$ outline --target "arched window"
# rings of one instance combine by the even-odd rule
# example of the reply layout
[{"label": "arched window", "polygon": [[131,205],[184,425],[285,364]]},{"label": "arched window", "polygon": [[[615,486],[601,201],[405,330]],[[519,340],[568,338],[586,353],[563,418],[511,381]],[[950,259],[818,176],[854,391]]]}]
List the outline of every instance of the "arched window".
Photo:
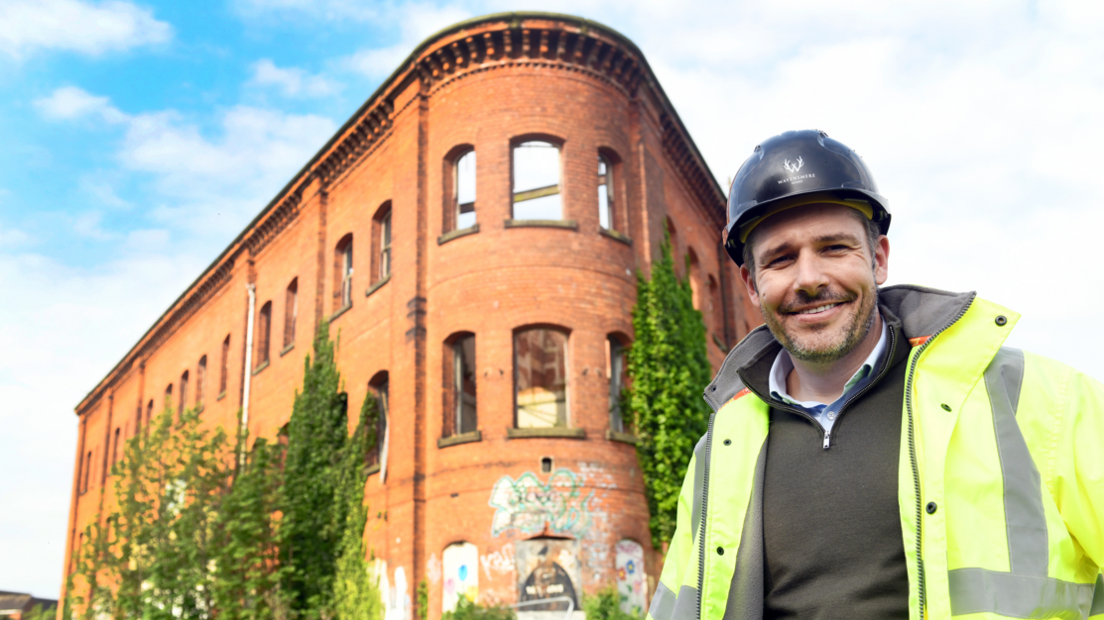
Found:
[{"label": "arched window", "polygon": [[223,342],[221,348],[220,374],[219,381],[219,398],[225,395],[227,390],[228,378],[228,360],[230,348],[230,336],[228,333]]},{"label": "arched window", "polygon": [[372,220],[372,271],[371,284],[375,284],[384,280],[390,276],[393,264],[392,243],[392,216],[393,212],[390,201],[386,201],[377,211]]},{"label": "arched window", "polygon": [[643,616],[647,606],[647,581],[644,569],[644,549],[638,542],[624,538],[615,545],[615,569],[617,576],[617,587],[621,602],[620,606],[623,611],[634,616]]},{"label": "arched window", "polygon": [[347,308],[352,304],[353,251],[353,238],[351,233],[345,235],[336,245],[334,253],[334,312]]},{"label": "arched window", "polygon": [[616,221],[616,209],[614,175],[614,166],[612,157],[606,153],[600,152],[598,156],[598,190],[599,224],[602,229],[613,230],[617,228]]},{"label": "arched window", "polygon": [[709,309],[712,319],[712,328],[715,333],[723,338],[725,335],[725,323],[724,308],[717,280],[713,275],[708,275],[709,301]]},{"label": "arched window", "polygon": [[460,596],[464,596],[470,602],[478,602],[479,589],[478,581],[479,556],[477,547],[469,542],[457,542],[446,547],[442,554],[442,613],[455,612]]},{"label": "arched window", "polygon": [[180,383],[179,400],[178,412],[184,412],[187,406],[186,398],[189,385],[189,371],[185,370],[182,374]]},{"label": "arched window", "polygon": [[478,426],[477,421],[476,361],[475,336],[469,333],[453,335],[446,341],[444,379],[445,403],[443,425],[443,436],[447,437],[476,431]]},{"label": "arched window", "polygon": [[117,462],[119,451],[119,445],[121,438],[121,429],[117,427],[114,433],[114,441],[112,447],[111,465],[114,466]]},{"label": "arched window", "polygon": [[668,216],[665,220],[667,234],[671,249],[672,256],[676,259],[675,262],[676,270],[679,265],[679,261],[677,258],[679,255],[677,230],[673,221]]},{"label": "arched window", "polygon": [[699,311],[703,309],[702,298],[702,275],[700,263],[697,255],[693,249],[688,249],[689,261],[689,272],[688,276],[692,294],[692,301],[693,307]]},{"label": "arched window", "polygon": [[196,408],[202,408],[204,402],[206,386],[207,372],[207,356],[203,355],[200,359],[197,367],[196,386]]},{"label": "arched window", "polygon": [[283,342],[283,349],[293,346],[295,336],[297,313],[297,277],[293,279],[286,289],[285,300],[285,318]]},{"label": "arched window", "polygon": [[607,345],[609,388],[609,402],[610,430],[620,433],[631,432],[630,426],[624,418],[622,408],[622,393],[628,382],[627,365],[628,339],[619,334],[610,334],[607,338]]},{"label": "arched window", "polygon": [[376,446],[368,454],[368,465],[378,465],[381,475],[381,482],[385,481],[389,440],[389,377],[387,371],[381,371],[374,376],[368,385],[369,393],[375,393],[379,410],[376,427]]},{"label": "arched window", "polygon": [[83,483],[83,492],[87,492],[89,489],[90,480],[90,476],[92,461],[93,454],[91,450],[89,450],[86,455],[85,468],[85,475]]},{"label": "arched window", "polygon": [[164,397],[164,408],[171,410],[172,408],[172,404],[173,384],[169,383],[166,387]]},{"label": "arched window", "polygon": [[567,335],[559,330],[548,328],[531,328],[516,332],[514,345],[516,428],[568,427],[567,380]]},{"label": "arched window", "polygon": [[146,429],[151,425],[154,408],[154,400],[151,399],[148,403],[146,410],[145,419],[145,423]]},{"label": "arched window", "polygon": [[468,150],[455,159],[453,170],[453,213],[454,231],[473,227],[477,221],[476,214],[476,151]]},{"label": "arched window", "polygon": [[270,358],[270,346],[272,301],[267,301],[262,306],[258,318],[255,337],[257,350],[257,359],[255,363],[255,369],[259,368],[263,365],[268,363]]},{"label": "arched window", "polygon": [[560,179],[561,175],[560,146],[549,142],[533,140],[516,144],[513,148],[513,220],[563,220],[563,210]]}]

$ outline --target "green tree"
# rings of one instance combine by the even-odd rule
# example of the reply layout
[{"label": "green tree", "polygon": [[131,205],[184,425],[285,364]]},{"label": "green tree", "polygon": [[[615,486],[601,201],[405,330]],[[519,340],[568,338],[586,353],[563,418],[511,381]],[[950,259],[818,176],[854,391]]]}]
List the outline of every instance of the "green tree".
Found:
[{"label": "green tree", "polygon": [[624,611],[621,607],[623,597],[614,585],[609,585],[592,595],[584,595],[582,604],[587,620],[642,620],[643,615],[638,615]]},{"label": "green tree", "polygon": [[384,610],[376,576],[370,572],[363,538],[367,517],[367,510],[364,504],[364,487],[367,481],[366,458],[370,450],[375,449],[377,421],[381,410],[376,396],[369,391],[362,406],[357,427],[346,445],[339,470],[338,502],[345,504],[345,517],[339,556],[337,562],[333,596],[334,614],[338,620],[380,620]]},{"label": "green tree", "polygon": [[676,527],[677,503],[683,477],[697,441],[706,431],[710,411],[701,394],[711,378],[711,368],[707,355],[706,331],[700,312],[694,309],[690,285],[676,276],[668,237],[661,247],[661,258],[653,264],[650,280],[638,274],[637,300],[633,310],[635,341],[628,355],[628,373],[631,379],[629,403],[638,437],[637,452],[644,479],[654,546],[658,548],[670,540]]},{"label": "green tree", "polygon": [[331,614],[334,579],[346,521],[347,502],[339,502],[340,468],[348,434],[347,395],[341,390],[341,379],[335,361],[335,343],[328,338],[329,325],[323,320],[314,338],[314,358],[306,357],[302,392],[297,390],[288,432],[288,444],[284,475],[284,515],[281,530],[281,562],[286,569],[283,580],[292,610],[308,619]]}]

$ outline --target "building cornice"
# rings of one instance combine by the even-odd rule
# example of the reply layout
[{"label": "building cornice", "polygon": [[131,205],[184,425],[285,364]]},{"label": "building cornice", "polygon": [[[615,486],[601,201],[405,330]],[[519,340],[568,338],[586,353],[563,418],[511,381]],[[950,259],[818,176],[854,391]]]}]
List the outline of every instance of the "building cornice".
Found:
[{"label": "building cornice", "polygon": [[643,55],[632,41],[609,27],[587,19],[551,13],[528,12],[492,14],[461,22],[439,31],[420,43],[350,118],[183,293],[179,296],[113,369],[75,408],[78,415],[91,410],[101,397],[127,374],[136,362],[142,363],[201,307],[229,283],[235,264],[244,253],[253,258],[298,217],[306,190],[315,183],[325,189],[377,148],[390,133],[396,113],[396,99],[416,82],[421,96],[429,96],[455,79],[474,73],[505,66],[553,67],[579,72],[604,82],[633,100],[645,88],[659,107],[663,149],[689,185],[706,214],[720,229],[724,223],[725,196],[655,77]]}]

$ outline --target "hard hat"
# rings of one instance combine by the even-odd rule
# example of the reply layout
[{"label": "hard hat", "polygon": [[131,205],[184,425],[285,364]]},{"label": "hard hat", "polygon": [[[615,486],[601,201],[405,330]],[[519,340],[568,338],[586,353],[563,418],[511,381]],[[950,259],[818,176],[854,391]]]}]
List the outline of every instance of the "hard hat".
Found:
[{"label": "hard hat", "polygon": [[[858,154],[840,142],[817,130],[787,131],[763,141],[739,169],[729,192],[725,248],[732,260],[742,266],[744,243],[752,228],[765,217],[785,208],[816,202],[835,202],[856,208],[878,224],[882,235],[888,231],[891,218],[887,200],[877,193],[877,187],[869,170]],[[816,199],[803,202],[801,198]]]}]

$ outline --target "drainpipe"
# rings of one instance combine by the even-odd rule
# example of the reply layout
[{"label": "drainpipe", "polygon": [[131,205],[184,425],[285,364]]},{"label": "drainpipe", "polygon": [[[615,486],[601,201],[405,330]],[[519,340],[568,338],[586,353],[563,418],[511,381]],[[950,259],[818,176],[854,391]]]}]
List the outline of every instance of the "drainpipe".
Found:
[{"label": "drainpipe", "polygon": [[[247,285],[248,301],[248,312],[246,342],[242,414],[241,425],[239,429],[239,438],[245,437],[248,429],[250,394],[252,357],[254,332],[255,296],[255,285],[251,283]],[[246,451],[244,448],[239,455],[239,466],[244,464]]]}]

